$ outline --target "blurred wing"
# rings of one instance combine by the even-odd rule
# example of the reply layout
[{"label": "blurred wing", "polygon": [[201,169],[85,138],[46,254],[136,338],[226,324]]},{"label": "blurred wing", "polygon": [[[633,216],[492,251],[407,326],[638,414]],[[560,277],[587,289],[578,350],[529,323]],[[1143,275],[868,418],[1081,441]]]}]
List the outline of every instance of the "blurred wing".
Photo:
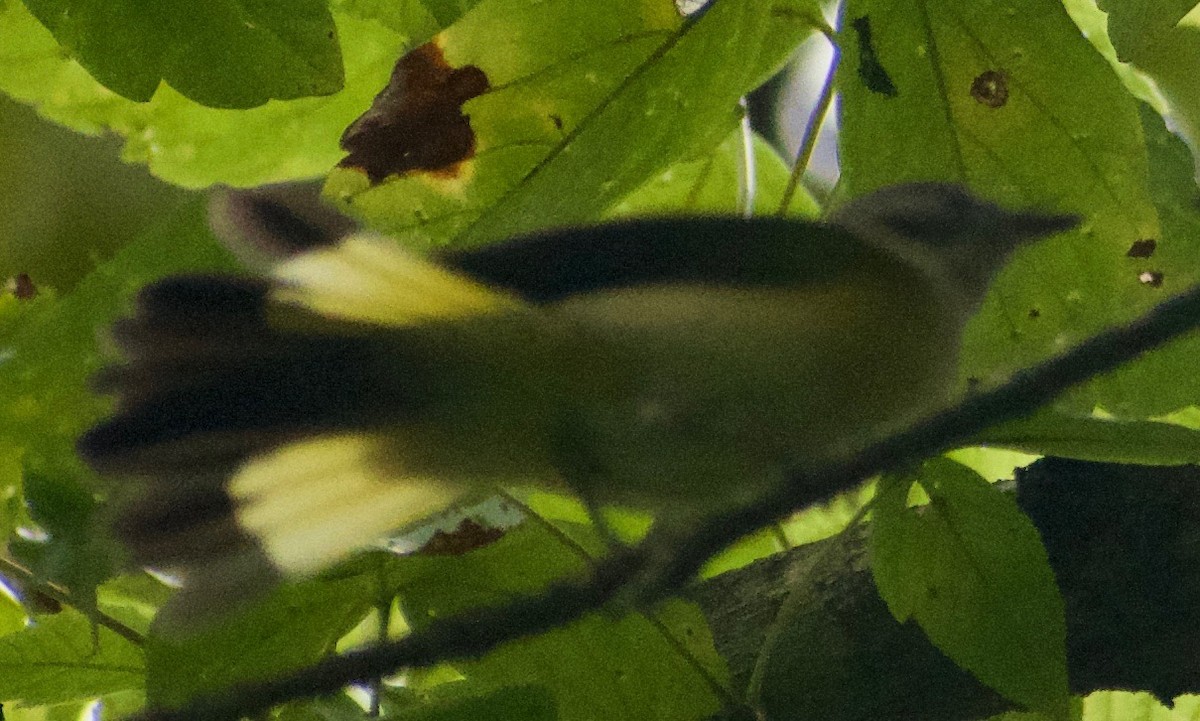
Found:
[{"label": "blurred wing", "polygon": [[500,290],[477,283],[463,274],[451,271],[406,252],[387,239],[360,235],[348,237],[338,245],[303,254],[281,265],[274,274],[281,283],[274,293],[275,300],[300,306],[327,317],[355,322],[388,325],[408,325],[430,320],[442,320],[520,308],[521,302]]},{"label": "blurred wing", "polygon": [[746,287],[791,287],[824,281],[852,263],[865,247],[857,238],[833,227],[811,222],[773,218],[710,217],[645,219],[550,231],[480,248],[442,252],[439,257],[444,265],[488,286],[506,290],[531,303],[552,303],[573,295],[608,289],[643,285],[694,284]]},{"label": "blurred wing", "polygon": [[286,574],[315,572],[390,530],[421,521],[458,501],[467,490],[448,480],[423,478],[406,471],[398,428],[419,422],[428,405],[428,373],[435,372],[440,359],[408,342],[408,325],[517,308],[520,302],[379,241],[355,236],[337,247],[314,251],[283,264],[274,282],[215,275],[170,277],[146,288],[139,295],[136,315],[117,324],[112,335],[127,359],[97,375],[96,386],[118,396],[117,412],[79,440],[80,455],[96,470],[139,480],[118,510],[114,526],[137,562],[182,575],[187,586],[170,605],[170,624],[189,629],[258,593]]}]

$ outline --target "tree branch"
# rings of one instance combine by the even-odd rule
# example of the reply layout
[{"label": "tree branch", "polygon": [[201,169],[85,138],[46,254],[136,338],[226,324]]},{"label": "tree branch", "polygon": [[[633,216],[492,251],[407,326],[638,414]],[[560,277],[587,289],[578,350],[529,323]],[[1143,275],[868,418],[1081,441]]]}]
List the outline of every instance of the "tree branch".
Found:
[{"label": "tree branch", "polygon": [[[915,623],[898,623],[878,595],[867,554],[869,527],[859,526],[842,535],[767,558],[690,587],[683,595],[699,604],[708,619],[718,651],[730,667],[734,692],[743,695],[755,678],[757,688],[750,695],[760,717],[960,721],[990,716],[1019,708],[944,657]],[[1132,466],[1046,458],[1019,472],[1015,499],[1040,531],[1065,603],[1069,686],[1076,695],[1113,688],[1151,691],[1164,705],[1181,694],[1200,692],[1200,661],[1194,651],[1200,640],[1200,468]],[[787,639],[763,657],[764,641],[771,635]]]},{"label": "tree branch", "polygon": [[1070,387],[1116,368],[1200,325],[1200,290],[1199,286],[1159,305],[1138,321],[1091,338],[1065,354],[1018,373],[1004,386],[965,399],[958,405],[872,445],[845,460],[793,473],[783,485],[750,504],[712,517],[690,533],[674,536],[665,532],[654,532],[636,548],[616,552],[596,564],[589,579],[557,584],[538,595],[435,622],[398,641],[334,657],[274,681],[239,687],[219,695],[204,697],[178,710],[150,710],[136,718],[142,721],[230,720],[253,714],[283,701],[328,694],[352,682],[362,682],[407,667],[424,667],[448,660],[477,657],[506,641],[553,629],[603,605],[628,588],[638,601],[648,603],[668,595],[692,578],[705,559],[744,535],[790,513],[841,492],[874,475],[966,443],[989,426],[1029,414]]}]

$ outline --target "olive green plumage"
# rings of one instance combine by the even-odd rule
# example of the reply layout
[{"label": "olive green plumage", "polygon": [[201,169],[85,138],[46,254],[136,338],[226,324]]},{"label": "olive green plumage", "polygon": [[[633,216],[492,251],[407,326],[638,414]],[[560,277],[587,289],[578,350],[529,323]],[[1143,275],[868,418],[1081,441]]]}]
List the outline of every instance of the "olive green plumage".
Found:
[{"label": "olive green plumage", "polygon": [[99,471],[138,479],[116,526],[138,561],[181,573],[189,583],[173,611],[184,626],[219,611],[264,578],[318,570],[391,529],[410,525],[501,484],[566,484],[594,503],[628,504],[664,513],[695,514],[751,497],[786,470],[852,451],[880,434],[950,403],[961,331],[1009,253],[1026,239],[1068,229],[1073,217],[1004,211],[953,186],[929,183],[887,188],[844,205],[825,223],[717,218],[643,220],[548,232],[485,248],[416,258],[383,239],[355,236],[286,261],[269,281],[215,276],[169,277],[142,292],[136,314],[115,329],[126,359],[102,374],[101,385],[119,396],[118,412],[81,439],[81,454]]}]

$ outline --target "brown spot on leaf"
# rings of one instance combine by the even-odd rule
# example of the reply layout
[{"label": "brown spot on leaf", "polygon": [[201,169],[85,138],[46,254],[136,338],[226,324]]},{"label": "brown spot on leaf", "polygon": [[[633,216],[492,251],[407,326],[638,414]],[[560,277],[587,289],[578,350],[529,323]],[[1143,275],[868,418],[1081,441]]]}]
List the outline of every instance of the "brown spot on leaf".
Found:
[{"label": "brown spot on leaf", "polygon": [[977,102],[991,108],[999,108],[1005,105],[1009,98],[1008,76],[1003,70],[989,70],[982,73],[973,80],[970,90],[970,94]]},{"label": "brown spot on leaf", "polygon": [[504,534],[503,530],[485,526],[470,518],[462,519],[454,530],[448,532],[439,530],[435,532],[429,541],[419,549],[421,553],[431,555],[462,555],[472,550],[489,545],[500,539]]},{"label": "brown spot on leaf", "polygon": [[1155,288],[1161,287],[1164,280],[1164,274],[1160,271],[1145,271],[1140,273],[1139,272],[1138,281],[1144,285]]},{"label": "brown spot on leaf", "polygon": [[1031,308],[1027,316],[1031,319],[1035,319],[1040,318],[1041,314],[1040,310],[1037,308]]},{"label": "brown spot on leaf", "polygon": [[1126,256],[1132,258],[1149,258],[1154,254],[1157,244],[1155,239],[1141,239],[1134,242],[1127,251]]},{"label": "brown spot on leaf", "polygon": [[38,293],[38,289],[30,277],[27,273],[20,273],[9,280],[8,285],[9,289],[18,300],[30,300],[36,297]]},{"label": "brown spot on leaf", "polygon": [[448,65],[440,47],[433,41],[411,50],[397,62],[388,84],[375,98],[370,108],[347,128],[341,139],[341,147],[349,153],[338,166],[363,169],[373,185],[390,176],[412,171],[426,171],[444,176],[456,176],[459,163],[474,156],[476,140],[468,119],[462,112],[463,103],[485,92],[489,87],[488,78],[480,68],[472,65],[454,69]]}]

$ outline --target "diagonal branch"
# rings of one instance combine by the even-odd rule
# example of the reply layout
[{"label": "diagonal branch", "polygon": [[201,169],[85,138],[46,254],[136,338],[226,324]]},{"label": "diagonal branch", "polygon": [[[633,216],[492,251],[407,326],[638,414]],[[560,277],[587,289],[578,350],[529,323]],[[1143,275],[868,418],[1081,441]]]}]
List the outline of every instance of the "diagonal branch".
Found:
[{"label": "diagonal branch", "polygon": [[1095,336],[1062,355],[1018,373],[1005,385],[975,396],[887,438],[842,461],[791,474],[787,482],[751,504],[713,516],[691,532],[673,537],[664,532],[653,533],[636,548],[617,551],[596,564],[587,580],[558,583],[542,593],[496,607],[481,609],[433,623],[397,641],[337,656],[274,681],[238,687],[223,694],[204,697],[179,710],[152,710],[133,718],[137,721],[229,720],[252,715],[280,702],[332,693],[350,683],[364,681],[407,667],[426,667],[443,661],[481,656],[502,643],[555,628],[599,608],[627,589],[647,603],[667,596],[691,579],[704,560],[742,536],[790,513],[849,488],[874,475],[966,443],[991,425],[1026,416],[1074,385],[1113,370],[1200,325],[1200,285],[1165,302],[1131,324]]}]

